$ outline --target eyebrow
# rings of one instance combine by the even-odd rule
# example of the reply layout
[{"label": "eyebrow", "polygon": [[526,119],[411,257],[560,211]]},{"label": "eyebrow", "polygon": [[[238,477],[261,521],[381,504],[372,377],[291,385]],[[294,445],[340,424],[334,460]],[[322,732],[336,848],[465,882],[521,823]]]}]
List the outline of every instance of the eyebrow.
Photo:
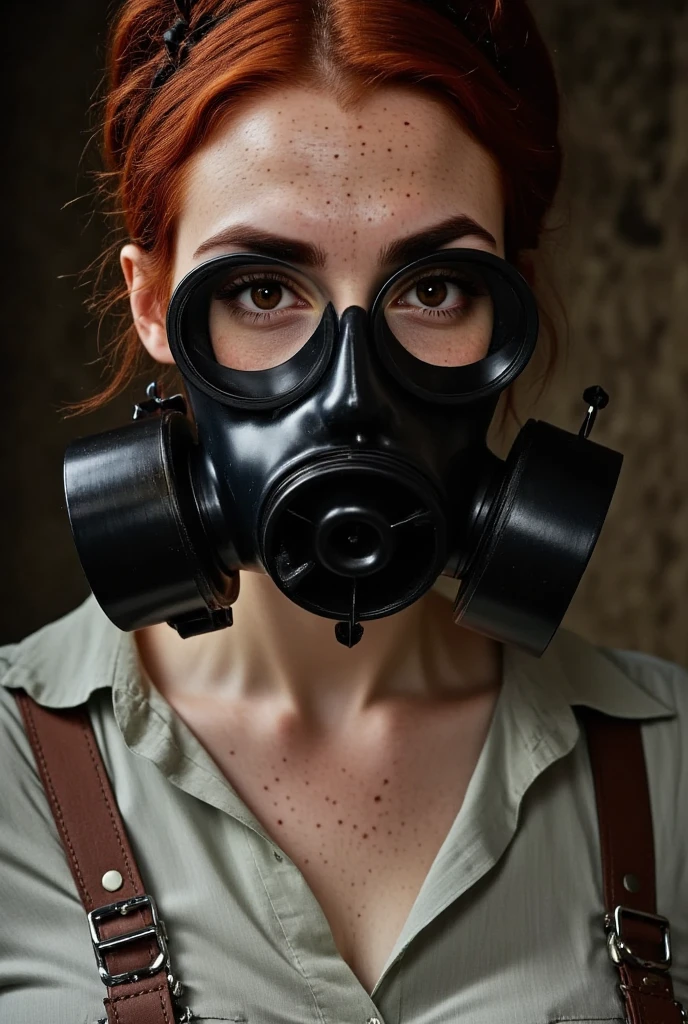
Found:
[{"label": "eyebrow", "polygon": [[[240,246],[258,254],[309,267],[325,268],[327,261],[326,253],[321,247],[259,229],[247,224],[240,224],[220,231],[203,242],[195,251],[194,259],[217,248]],[[378,263],[380,267],[410,263],[454,240],[458,240],[467,236],[475,236],[496,249],[497,244],[493,235],[467,215],[458,215],[446,219],[421,231],[397,240],[381,248],[378,253]]]}]

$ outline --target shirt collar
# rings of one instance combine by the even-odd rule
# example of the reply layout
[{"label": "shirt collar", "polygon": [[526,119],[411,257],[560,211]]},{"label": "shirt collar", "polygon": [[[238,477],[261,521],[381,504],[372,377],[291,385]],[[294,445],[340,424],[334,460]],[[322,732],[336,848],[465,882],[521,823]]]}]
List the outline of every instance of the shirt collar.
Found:
[{"label": "shirt collar", "polygon": [[[8,670],[2,681],[6,687],[22,687],[41,705],[52,708],[68,708],[84,703],[94,691],[102,687],[110,687],[115,691],[131,689],[133,680],[141,680],[141,670],[134,635],[120,630],[110,622],[91,594],[82,604],[65,616],[47,625],[15,646]],[[644,689],[620,668],[607,653],[573,632],[560,628],[543,656],[539,659],[512,646],[507,649],[505,670],[512,674],[524,699],[547,717],[553,727],[564,708],[585,705],[613,716],[637,719],[666,717],[676,714],[675,709]]]},{"label": "shirt collar", "polygon": [[1,683],[7,687],[22,688],[42,706],[58,709],[74,707],[83,703],[99,688],[110,687],[115,690],[141,675],[138,653],[133,634],[120,631],[107,617],[91,594],[81,605],[66,615],[50,623],[29,636],[14,647],[9,668]]},{"label": "shirt collar", "polygon": [[612,716],[633,719],[667,718],[676,714],[676,709],[645,689],[613,660],[611,649],[598,647],[572,631],[560,628],[545,652],[539,659],[515,647],[509,647],[505,665],[518,679],[520,691],[526,700],[531,701],[543,710],[565,707],[587,706]]}]

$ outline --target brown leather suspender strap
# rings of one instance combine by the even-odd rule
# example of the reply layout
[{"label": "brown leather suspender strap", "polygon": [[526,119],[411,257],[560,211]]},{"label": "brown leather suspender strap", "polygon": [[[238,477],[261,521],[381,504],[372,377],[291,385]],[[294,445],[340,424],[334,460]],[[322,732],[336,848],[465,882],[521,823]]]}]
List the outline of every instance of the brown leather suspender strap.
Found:
[{"label": "brown leather suspender strap", "polygon": [[[171,973],[164,923],[158,919],[155,901],[145,892],[85,708],[55,711],[40,706],[21,690],[16,696],[56,824],[88,919],[99,972],[109,991],[104,1001],[108,1024],[175,1024],[174,998],[183,990]],[[619,970],[629,1024],[685,1024],[686,1017],[674,997],[669,971],[671,960],[669,921],[656,913],[654,846],[651,811],[640,724],[584,708],[579,711],[586,730],[596,791],[601,843],[608,944],[611,958]],[[179,1020],[189,1019],[188,1011]]]},{"label": "brown leather suspender strap", "polygon": [[16,696],[55,821],[81,898],[86,910],[98,969],[108,993],[104,1001],[109,1024],[175,1024],[173,996],[181,994],[181,987],[171,975],[164,923],[159,920],[154,900],[146,894],[101,757],[87,712],[83,707],[57,711],[42,707],[21,690]]},{"label": "brown leather suspender strap", "polygon": [[657,914],[654,845],[651,808],[640,722],[614,718],[586,708],[579,711],[586,730],[595,786],[600,833],[606,913],[605,923],[610,957],[618,967],[628,1024],[685,1024],[685,1014],[674,998],[670,975],[671,955],[669,920]]}]

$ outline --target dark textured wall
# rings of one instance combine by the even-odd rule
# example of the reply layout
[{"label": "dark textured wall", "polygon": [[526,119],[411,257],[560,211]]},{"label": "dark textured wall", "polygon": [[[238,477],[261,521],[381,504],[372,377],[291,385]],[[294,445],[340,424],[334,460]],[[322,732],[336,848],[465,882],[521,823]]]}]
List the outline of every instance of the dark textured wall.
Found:
[{"label": "dark textured wall", "polygon": [[82,307],[84,293],[74,276],[94,259],[102,242],[103,224],[89,218],[90,201],[78,199],[94,186],[87,172],[98,165],[89,142],[87,111],[101,76],[106,9],[105,0],[64,0],[60,2],[3,0],[3,20],[11,29],[12,43],[5,48],[2,67],[7,80],[2,119],[6,145],[2,171],[5,180],[3,192],[4,263],[0,293],[2,332],[0,336],[4,373],[2,396],[6,424],[0,436],[1,499],[0,506],[0,559],[2,564],[0,634],[2,640],[14,639],[72,608],[88,591],[73,549],[62,494],[62,455],[70,437],[102,428],[125,414],[126,403],[81,421],[64,419],[58,410],[64,404],[93,392],[99,375],[96,367],[86,364],[96,356],[95,330]]},{"label": "dark textured wall", "polygon": [[[580,396],[587,383],[601,383],[613,396],[594,437],[627,454],[621,483],[600,543],[565,623],[596,641],[652,651],[688,665],[688,630],[684,625],[688,579],[688,351],[685,340],[688,306],[688,2],[682,0],[532,0],[553,49],[563,89],[567,173],[548,252],[569,316],[571,344],[551,391],[536,409],[536,415],[576,430],[585,411]],[[71,544],[61,490],[61,459],[68,439],[126,420],[132,393],[96,415],[66,421],[58,411],[63,403],[91,394],[98,384],[95,329],[82,308],[83,292],[74,276],[96,256],[104,231],[99,219],[89,220],[89,171],[98,165],[88,142],[87,110],[102,70],[106,0],[20,3],[12,0],[2,7],[13,38],[3,57],[12,103],[6,106],[5,245],[2,302],[5,429],[2,433],[0,527],[2,573],[0,641],[14,639],[71,608],[88,592]]]},{"label": "dark textured wall", "polygon": [[557,274],[568,312],[571,332],[569,359],[539,414],[573,428],[581,418],[580,392],[587,383],[600,382],[613,396],[595,438],[626,453],[621,482],[591,566],[574,601],[567,624],[605,643],[641,648],[688,664],[688,303],[688,4],[683,0],[534,0],[533,6],[553,47],[564,96],[564,135],[567,153],[566,183],[554,222],[564,224],[557,237]]}]

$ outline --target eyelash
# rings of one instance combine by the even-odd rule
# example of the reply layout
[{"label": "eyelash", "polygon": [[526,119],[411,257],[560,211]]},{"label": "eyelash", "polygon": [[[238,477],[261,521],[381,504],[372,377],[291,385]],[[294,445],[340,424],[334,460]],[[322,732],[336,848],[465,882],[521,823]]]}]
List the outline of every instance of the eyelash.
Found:
[{"label": "eyelash", "polygon": [[[217,292],[216,298],[228,302],[236,298],[247,286],[254,282],[274,281],[283,285],[296,295],[293,283],[289,278],[276,272],[263,272],[258,274],[248,274],[241,277]],[[275,313],[239,309],[235,307],[232,312],[234,316],[243,320],[248,319],[252,322],[260,321],[264,322],[272,320],[288,311],[282,310]],[[483,294],[475,284],[467,281],[459,275],[447,271],[442,275],[441,280],[448,280],[458,284],[462,284],[468,296],[472,299],[478,297]],[[419,307],[407,307],[419,311],[421,315],[435,317],[440,316],[455,316],[454,310],[426,309],[419,309]],[[421,274],[406,284],[404,293],[423,280],[429,278],[437,278],[438,274],[432,270]]]},{"label": "eyelash", "polygon": [[[236,298],[250,284],[256,282],[274,281],[282,284],[296,295],[293,283],[289,278],[276,272],[263,272],[254,274],[247,274],[235,280],[216,293],[216,298],[228,302]],[[264,322],[274,319],[275,314],[268,312],[245,310],[236,307],[231,310],[233,315],[240,319],[248,319],[254,322],[260,320]],[[278,316],[285,311],[279,311]]]},{"label": "eyelash", "polygon": [[[437,279],[443,281],[450,281],[460,286],[468,298],[472,300],[486,294],[476,283],[468,280],[457,272],[445,271],[438,273],[432,269],[418,275],[406,284],[403,294],[407,292],[421,281],[428,279]],[[406,306],[426,317],[453,317],[457,315],[455,309],[432,309]]]}]

